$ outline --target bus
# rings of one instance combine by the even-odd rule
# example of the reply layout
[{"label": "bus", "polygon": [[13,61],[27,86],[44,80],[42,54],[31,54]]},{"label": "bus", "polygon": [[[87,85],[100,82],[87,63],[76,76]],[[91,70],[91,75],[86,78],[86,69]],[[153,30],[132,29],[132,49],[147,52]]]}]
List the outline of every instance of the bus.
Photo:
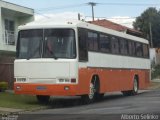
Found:
[{"label": "bus", "polygon": [[18,36],[16,52],[16,59],[14,62],[14,75],[15,79],[14,88],[16,94],[27,94],[36,96],[39,102],[47,102],[50,100],[50,96],[81,96],[82,101],[89,103],[102,98],[105,93],[119,91],[123,93],[123,95],[137,95],[138,90],[145,89],[149,85],[150,79],[149,45],[148,40],[109,29],[88,23],[83,21],[73,20],[55,21],[50,19],[46,21],[38,21],[29,23],[19,27],[19,31]]}]

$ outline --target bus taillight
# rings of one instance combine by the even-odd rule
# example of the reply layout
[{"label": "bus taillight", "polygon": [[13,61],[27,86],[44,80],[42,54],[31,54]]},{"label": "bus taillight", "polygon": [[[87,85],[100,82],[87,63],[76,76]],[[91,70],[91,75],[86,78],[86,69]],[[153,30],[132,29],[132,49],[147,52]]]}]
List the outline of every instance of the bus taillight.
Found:
[{"label": "bus taillight", "polygon": [[72,78],[71,81],[71,83],[76,83],[76,79],[74,78]]}]

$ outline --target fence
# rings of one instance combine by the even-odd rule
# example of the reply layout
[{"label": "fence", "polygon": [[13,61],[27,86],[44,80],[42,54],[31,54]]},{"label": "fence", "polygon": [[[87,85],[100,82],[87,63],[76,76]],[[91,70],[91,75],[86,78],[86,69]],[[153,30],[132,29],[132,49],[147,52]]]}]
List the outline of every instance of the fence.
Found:
[{"label": "fence", "polygon": [[15,41],[15,33],[16,32],[12,31],[5,30],[4,39],[4,43],[7,45],[15,45],[16,44]]},{"label": "fence", "polygon": [[8,83],[8,87],[10,87],[7,89],[13,89],[14,81],[14,62],[13,64],[14,58],[4,58],[2,59],[1,57],[0,62],[0,82],[4,81]]}]

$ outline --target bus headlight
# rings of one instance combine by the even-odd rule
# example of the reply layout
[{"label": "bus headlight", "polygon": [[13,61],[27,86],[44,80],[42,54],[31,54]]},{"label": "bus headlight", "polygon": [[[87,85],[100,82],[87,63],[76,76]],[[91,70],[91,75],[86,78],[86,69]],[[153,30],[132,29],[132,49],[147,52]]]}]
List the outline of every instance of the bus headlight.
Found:
[{"label": "bus headlight", "polygon": [[26,82],[26,78],[17,78],[17,80],[15,81],[20,82]]},{"label": "bus headlight", "polygon": [[20,86],[16,86],[16,90],[20,90],[22,88]]}]

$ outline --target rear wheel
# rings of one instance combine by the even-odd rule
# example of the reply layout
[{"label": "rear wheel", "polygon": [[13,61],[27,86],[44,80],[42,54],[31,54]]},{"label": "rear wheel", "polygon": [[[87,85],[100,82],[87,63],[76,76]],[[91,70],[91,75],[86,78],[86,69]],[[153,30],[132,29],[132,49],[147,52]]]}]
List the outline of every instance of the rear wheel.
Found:
[{"label": "rear wheel", "polygon": [[129,91],[122,91],[123,95],[126,96],[134,95],[138,94],[138,88],[139,90],[138,81],[135,77],[134,79],[133,84],[133,89]]},{"label": "rear wheel", "polygon": [[50,96],[40,95],[35,96],[37,97],[38,102],[43,103],[48,103],[50,98]]},{"label": "rear wheel", "polygon": [[138,80],[136,79],[134,79],[134,85],[133,86],[132,95],[134,95],[138,94]]}]

